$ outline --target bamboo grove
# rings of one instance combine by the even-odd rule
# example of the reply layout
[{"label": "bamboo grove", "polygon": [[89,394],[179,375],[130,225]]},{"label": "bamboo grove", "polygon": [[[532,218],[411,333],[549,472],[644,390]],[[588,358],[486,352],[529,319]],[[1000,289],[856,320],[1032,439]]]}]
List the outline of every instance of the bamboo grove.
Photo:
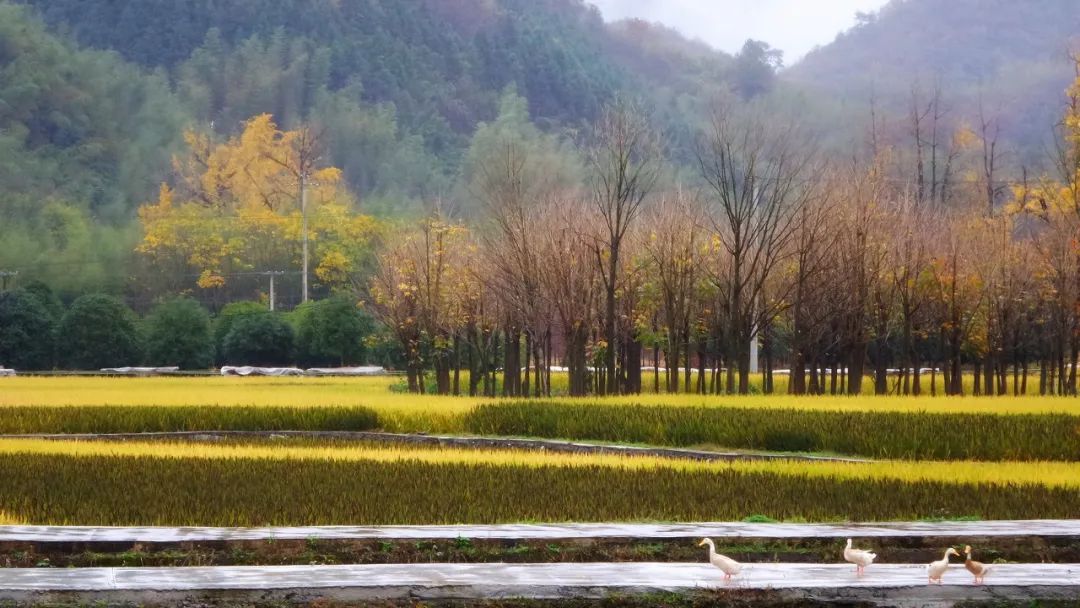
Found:
[{"label": "bamboo grove", "polygon": [[941,95],[913,89],[909,116],[892,128],[875,117],[864,155],[843,163],[827,162],[792,126],[717,110],[696,146],[694,174],[670,179],[661,163],[663,142],[637,108],[621,101],[609,107],[591,139],[584,187],[564,188],[530,157],[530,150],[508,138],[485,163],[473,193],[484,203],[484,214],[467,225],[437,211],[387,239],[367,291],[374,313],[390,328],[406,355],[410,391],[429,391],[425,370],[434,370],[434,391],[457,394],[550,395],[552,369],[568,373],[570,395],[658,392],[749,393],[751,342],[759,343],[764,393],[773,393],[776,373],[791,373],[786,389],[793,394],[1076,394],[1080,332],[1080,62],[1077,81],[1067,92],[1065,116],[1057,128],[1052,171],[1038,174],[1010,165],[997,141],[998,119],[980,107],[975,125],[947,121]]}]

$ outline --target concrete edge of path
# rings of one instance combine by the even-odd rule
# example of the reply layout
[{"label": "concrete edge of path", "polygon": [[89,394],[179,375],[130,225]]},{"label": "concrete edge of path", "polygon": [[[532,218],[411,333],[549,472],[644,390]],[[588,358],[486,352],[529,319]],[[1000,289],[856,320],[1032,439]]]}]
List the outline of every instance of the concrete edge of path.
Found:
[{"label": "concrete edge of path", "polygon": [[181,439],[210,441],[225,438],[295,438],[338,439],[412,445],[477,448],[541,450],[564,453],[630,455],[692,460],[705,462],[790,460],[812,462],[868,463],[874,461],[868,459],[800,454],[739,452],[735,451],[724,452],[678,448],[618,445],[550,439],[443,435],[433,435],[414,433],[392,433],[369,431],[176,431],[172,432],[59,434],[55,433],[7,435],[0,435],[0,439],[97,440],[141,440]]},{"label": "concrete edge of path", "polygon": [[169,527],[19,526],[0,526],[0,541],[51,542],[194,542],[285,539],[349,540],[442,539],[469,538],[478,539],[535,540],[622,538],[763,538],[782,539],[786,538],[963,537],[1080,537],[1080,520],[999,520],[989,521],[913,522],[825,524],[743,523],[736,522],[646,524],[598,523],[392,526],[319,526],[238,528],[216,527]]},{"label": "concrete edge of path", "polygon": [[538,599],[592,598],[662,592],[694,592],[720,590],[729,594],[776,594],[782,597],[858,600],[898,605],[967,600],[1075,599],[1080,593],[1080,564],[1003,564],[990,574],[986,585],[973,586],[970,575],[958,563],[947,573],[943,585],[928,585],[923,566],[875,565],[858,578],[849,564],[748,564],[737,579],[724,583],[717,569],[707,564],[587,563],[583,564],[415,564],[355,566],[300,566],[156,568],[0,569],[0,601],[41,601],[62,593],[84,600],[171,602],[186,597],[226,594],[232,601],[249,597],[297,600],[323,598],[340,600],[533,598]]}]

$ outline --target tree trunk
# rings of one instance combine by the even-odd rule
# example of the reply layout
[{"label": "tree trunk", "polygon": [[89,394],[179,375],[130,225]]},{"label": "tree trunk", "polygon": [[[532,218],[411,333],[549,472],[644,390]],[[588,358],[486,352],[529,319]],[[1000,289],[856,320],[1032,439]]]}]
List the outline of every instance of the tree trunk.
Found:
[{"label": "tree trunk", "polygon": [[875,363],[875,395],[888,395],[888,387],[887,368],[883,356],[877,361]]},{"label": "tree trunk", "polygon": [[977,361],[973,363],[973,396],[981,396],[981,377],[980,366]]},{"label": "tree trunk", "polygon": [[576,328],[569,328],[565,333],[566,351],[566,357],[569,379],[569,396],[585,396],[588,391],[588,380],[586,366],[586,350],[588,339],[588,330],[580,325]]},{"label": "tree trunk", "polygon": [[1045,358],[1040,361],[1039,393],[1042,396],[1047,395],[1048,381],[1048,373],[1049,363]]},{"label": "tree trunk", "polygon": [[406,367],[408,389],[410,393],[420,393],[418,378],[417,380],[417,374],[416,367],[410,363]]},{"label": "tree trunk", "polygon": [[617,242],[613,242],[610,250],[609,267],[609,282],[606,286],[605,319],[605,337],[607,344],[607,348],[605,352],[606,386],[602,394],[616,395],[618,391],[616,377],[616,354],[615,350],[617,342],[616,307],[616,274],[618,269],[619,247]]},{"label": "tree trunk", "polygon": [[769,395],[773,393],[773,369],[774,365],[771,333],[771,324],[765,326],[766,327],[763,333],[763,340],[762,349],[764,357],[765,367],[765,372],[763,378],[763,393]]},{"label": "tree trunk", "polygon": [[660,350],[658,345],[653,345],[653,390],[654,394],[660,394],[659,356]]},{"label": "tree trunk", "polygon": [[796,395],[802,395],[806,394],[806,359],[801,347],[796,347],[790,373],[789,393]]},{"label": "tree trunk", "polygon": [[452,393],[455,397],[460,395],[460,374],[461,362],[460,341],[459,334],[455,332],[453,339],[453,345],[454,359],[453,370]]},{"label": "tree trunk", "polygon": [[707,357],[705,345],[699,342],[697,351],[698,359],[698,376],[696,384],[698,394],[705,394],[706,382],[706,373]]},{"label": "tree trunk", "polygon": [[749,341],[746,342],[745,348],[741,348],[737,358],[739,375],[739,394],[745,395],[750,393],[749,375],[750,371],[750,352]]},{"label": "tree trunk", "polygon": [[642,362],[643,346],[639,339],[635,338],[627,341],[626,346],[626,363],[624,366],[626,377],[626,392],[637,394],[642,393]]},{"label": "tree trunk", "polygon": [[686,334],[687,339],[686,346],[686,351],[684,361],[684,393],[689,394],[691,393],[693,365],[689,340],[689,333],[687,329]]},{"label": "tree trunk", "polygon": [[525,331],[524,334],[525,343],[524,348],[524,371],[523,380],[521,388],[521,394],[524,398],[530,396],[532,382],[530,361],[532,358],[532,331]]},{"label": "tree trunk", "polygon": [[848,366],[848,380],[847,393],[850,395],[860,395],[862,391],[862,383],[865,370],[866,348],[866,341],[858,340],[850,351],[850,356]]},{"label": "tree trunk", "polygon": [[521,366],[520,362],[521,342],[521,333],[519,329],[508,324],[504,336],[504,355],[502,396],[519,396],[521,385]]}]

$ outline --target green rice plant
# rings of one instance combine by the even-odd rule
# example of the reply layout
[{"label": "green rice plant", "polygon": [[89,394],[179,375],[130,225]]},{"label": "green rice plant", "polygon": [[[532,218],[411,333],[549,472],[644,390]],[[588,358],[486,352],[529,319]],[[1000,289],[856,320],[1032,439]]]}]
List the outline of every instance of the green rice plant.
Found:
[{"label": "green rice plant", "polygon": [[879,458],[948,460],[953,459],[988,460],[1080,460],[1080,417],[1061,414],[1008,415],[957,413],[949,414],[856,410],[843,411],[732,407],[675,407],[532,401],[480,405],[465,416],[465,427],[474,434],[502,435],[592,440],[674,446],[715,445],[731,448],[779,451],[828,452]]},{"label": "green rice plant", "polygon": [[0,407],[0,434],[61,433],[123,433],[234,430],[259,431],[294,430],[369,430],[378,427],[378,417],[374,411],[363,406],[341,407],[212,406],[126,406],[22,406]]},{"label": "green rice plant", "polygon": [[687,521],[738,520],[753,514],[778,519],[881,521],[975,514],[985,519],[1080,518],[1080,489],[1021,482],[1008,484],[887,478],[819,476],[727,467],[616,466],[453,461],[445,462],[404,458],[385,461],[281,458],[203,458],[2,452],[0,458],[5,483],[0,484],[0,509],[21,520],[37,524],[116,525],[213,525],[236,526],[349,524],[362,525],[486,523],[511,522]]}]

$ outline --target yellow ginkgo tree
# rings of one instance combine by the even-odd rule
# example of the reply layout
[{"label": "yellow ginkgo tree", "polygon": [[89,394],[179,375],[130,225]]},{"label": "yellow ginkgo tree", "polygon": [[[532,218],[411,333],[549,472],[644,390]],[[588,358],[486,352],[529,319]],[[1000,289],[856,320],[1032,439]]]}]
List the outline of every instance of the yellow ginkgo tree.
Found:
[{"label": "yellow ginkgo tree", "polygon": [[180,268],[197,277],[196,284],[201,289],[222,288],[235,273],[270,270],[300,270],[303,237],[302,182],[306,190],[307,237],[312,249],[311,264],[316,279],[331,287],[356,286],[358,273],[367,268],[380,227],[374,218],[355,212],[355,199],[346,188],[339,168],[319,167],[318,137],[307,127],[289,131],[280,130],[270,115],[262,114],[246,122],[242,132],[222,143],[215,143],[206,133],[186,132],[187,154],[173,159],[174,183],[162,185],[158,198],[138,209],[144,236],[136,249],[161,268],[173,270]]}]

